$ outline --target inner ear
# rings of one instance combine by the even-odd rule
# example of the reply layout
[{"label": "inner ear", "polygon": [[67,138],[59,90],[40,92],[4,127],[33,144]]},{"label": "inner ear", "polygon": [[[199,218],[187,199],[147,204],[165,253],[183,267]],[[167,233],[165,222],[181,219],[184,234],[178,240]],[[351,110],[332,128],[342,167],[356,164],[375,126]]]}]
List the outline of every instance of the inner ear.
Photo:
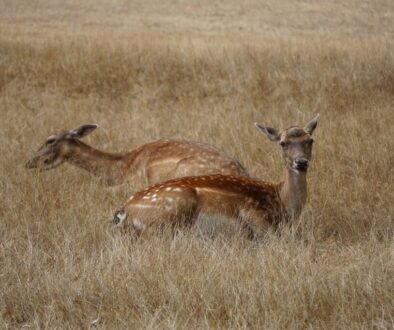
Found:
[{"label": "inner ear", "polygon": [[72,130],[68,133],[68,137],[71,138],[75,138],[80,139],[86,136],[98,128],[98,125],[96,124],[85,124],[73,130]]},{"label": "inner ear", "polygon": [[271,141],[279,141],[280,137],[280,133],[279,130],[276,129],[271,127],[266,127],[259,124],[255,123],[256,128],[266,135]]},{"label": "inner ear", "polygon": [[319,118],[319,114],[317,114],[314,118],[305,125],[304,129],[308,134],[312,135],[313,132],[317,126],[318,118]]}]

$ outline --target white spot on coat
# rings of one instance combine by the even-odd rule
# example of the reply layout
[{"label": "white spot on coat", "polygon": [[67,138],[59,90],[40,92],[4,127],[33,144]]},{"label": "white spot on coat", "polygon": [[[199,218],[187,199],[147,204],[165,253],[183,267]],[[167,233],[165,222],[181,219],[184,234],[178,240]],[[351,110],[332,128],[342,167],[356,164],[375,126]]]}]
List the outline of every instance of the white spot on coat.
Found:
[{"label": "white spot on coat", "polygon": [[133,225],[136,230],[144,230],[146,227],[146,225],[141,222],[137,219],[133,219]]}]

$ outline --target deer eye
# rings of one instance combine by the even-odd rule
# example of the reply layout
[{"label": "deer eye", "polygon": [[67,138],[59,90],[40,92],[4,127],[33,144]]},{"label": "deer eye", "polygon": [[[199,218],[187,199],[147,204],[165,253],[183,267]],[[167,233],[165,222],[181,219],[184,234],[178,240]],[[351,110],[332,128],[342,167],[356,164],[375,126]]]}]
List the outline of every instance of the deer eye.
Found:
[{"label": "deer eye", "polygon": [[282,141],[279,143],[282,148],[286,148],[289,144],[288,142]]},{"label": "deer eye", "polygon": [[55,138],[51,138],[49,139],[48,139],[46,143],[48,144],[52,144],[57,140]]}]

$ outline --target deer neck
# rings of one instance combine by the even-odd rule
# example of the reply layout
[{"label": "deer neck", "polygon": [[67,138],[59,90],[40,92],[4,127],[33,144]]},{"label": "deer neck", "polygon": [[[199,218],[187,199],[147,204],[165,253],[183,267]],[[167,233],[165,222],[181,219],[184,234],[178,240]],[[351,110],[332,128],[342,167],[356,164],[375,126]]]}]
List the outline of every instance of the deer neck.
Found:
[{"label": "deer neck", "polygon": [[123,154],[108,153],[93,148],[78,140],[73,142],[67,159],[69,163],[85,170],[100,178],[104,182],[109,185],[113,185],[121,183],[123,179],[123,175],[122,170],[124,166],[125,155]]},{"label": "deer neck", "polygon": [[284,174],[284,180],[281,185],[280,191],[279,193],[281,201],[285,208],[287,213],[291,219],[298,218],[306,201],[307,195],[307,189],[306,172],[297,172],[291,169],[286,168]]}]

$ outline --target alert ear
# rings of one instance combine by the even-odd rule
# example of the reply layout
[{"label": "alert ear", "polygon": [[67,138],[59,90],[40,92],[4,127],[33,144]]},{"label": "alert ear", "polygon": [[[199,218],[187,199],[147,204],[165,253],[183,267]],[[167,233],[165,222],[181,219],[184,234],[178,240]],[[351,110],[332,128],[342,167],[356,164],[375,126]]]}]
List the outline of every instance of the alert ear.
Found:
[{"label": "alert ear", "polygon": [[68,138],[73,138],[80,139],[86,136],[98,128],[98,125],[96,124],[85,124],[73,130],[69,131],[69,132],[67,135]]},{"label": "alert ear", "polygon": [[269,139],[270,140],[276,142],[274,141],[279,141],[280,137],[280,134],[278,130],[274,128],[268,127],[263,126],[256,123],[255,124],[256,128],[266,135]]},{"label": "alert ear", "polygon": [[305,125],[304,129],[308,134],[312,135],[313,132],[317,126],[318,119],[320,115],[318,113],[314,118]]}]

